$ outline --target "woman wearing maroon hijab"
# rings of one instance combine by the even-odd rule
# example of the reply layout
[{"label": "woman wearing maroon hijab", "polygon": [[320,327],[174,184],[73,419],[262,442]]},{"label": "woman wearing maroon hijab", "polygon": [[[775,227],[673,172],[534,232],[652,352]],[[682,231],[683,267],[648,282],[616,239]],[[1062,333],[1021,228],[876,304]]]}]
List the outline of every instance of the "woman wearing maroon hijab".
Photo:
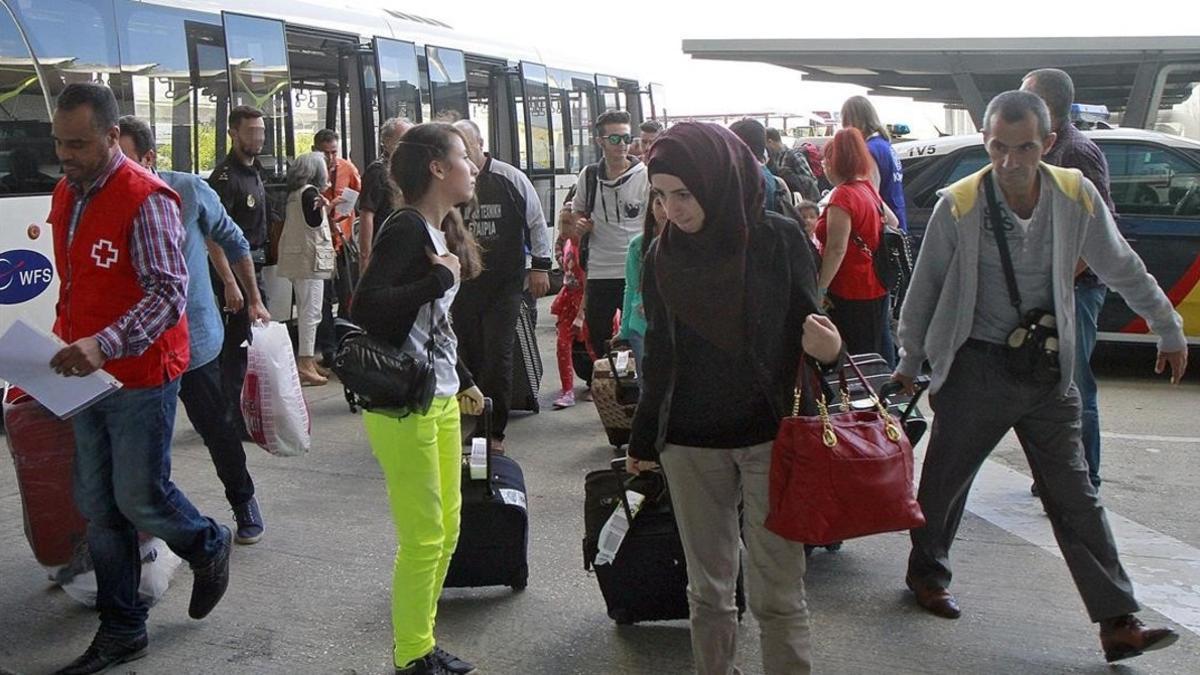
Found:
[{"label": "woman wearing maroon hijab", "polygon": [[[739,565],[739,535],[743,533],[749,558],[746,573],[750,608],[760,624],[765,673],[793,675],[810,671],[809,625],[803,586],[804,546],[778,537],[765,528],[771,448],[781,418],[789,412],[794,379],[803,350],[826,364],[840,359],[841,337],[817,308],[815,264],[802,228],[794,221],[763,210],[763,177],[756,158],[737,137],[720,125],[681,122],[660,136],[648,153],[647,164],[654,195],[664,199],[670,224],[647,254],[642,277],[647,320],[643,390],[633,424],[627,468],[634,473],[661,465],[669,483],[688,568],[693,652],[697,671],[703,675],[735,672],[737,622],[735,591]],[[745,528],[739,528],[739,504],[744,504]]]}]

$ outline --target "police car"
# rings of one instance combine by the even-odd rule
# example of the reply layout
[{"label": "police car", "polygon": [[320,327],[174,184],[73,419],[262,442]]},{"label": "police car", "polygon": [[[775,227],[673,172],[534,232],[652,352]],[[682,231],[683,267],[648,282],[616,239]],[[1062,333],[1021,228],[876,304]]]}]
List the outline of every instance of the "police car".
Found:
[{"label": "police car", "polygon": [[[1117,211],[1117,221],[1123,235],[1140,256],[1182,316],[1189,343],[1200,346],[1200,142],[1179,136],[1132,128],[1084,130],[1105,154],[1109,165],[1111,194]],[[982,168],[988,161],[981,133],[898,143],[894,147],[903,165],[907,220],[915,241],[919,241],[936,202],[939,189]],[[1133,313],[1115,293],[1110,293],[1099,321],[1101,341],[1138,342],[1153,340],[1144,322]]]}]

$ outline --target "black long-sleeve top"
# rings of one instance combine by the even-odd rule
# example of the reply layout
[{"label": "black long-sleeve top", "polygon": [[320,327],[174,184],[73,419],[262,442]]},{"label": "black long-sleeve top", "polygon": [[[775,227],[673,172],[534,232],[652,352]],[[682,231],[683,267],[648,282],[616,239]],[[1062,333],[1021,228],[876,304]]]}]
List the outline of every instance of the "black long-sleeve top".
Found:
[{"label": "black long-sleeve top", "polygon": [[[803,324],[807,315],[819,312],[816,289],[816,264],[802,229],[795,221],[769,212],[763,221],[750,227],[746,256],[746,347],[740,356],[730,355],[706,344],[700,336],[687,329],[668,310],[656,286],[654,259],[658,242],[648,251],[643,272],[643,299],[648,322],[644,351],[643,389],[633,423],[629,454],[638,459],[656,460],[665,443],[709,447],[742,447],[768,441],[777,433],[779,421],[790,412],[796,374],[801,361]],[[806,401],[806,413],[812,413],[811,403]]]},{"label": "black long-sleeve top", "polygon": [[[367,267],[356,288],[351,307],[352,320],[374,337],[384,340],[402,349],[421,307],[439,298],[454,285],[453,273],[443,266],[433,264],[425,252],[434,248],[423,217],[413,209],[403,209],[393,213],[378,235]],[[460,392],[474,385],[473,378],[460,359],[456,364]]]}]

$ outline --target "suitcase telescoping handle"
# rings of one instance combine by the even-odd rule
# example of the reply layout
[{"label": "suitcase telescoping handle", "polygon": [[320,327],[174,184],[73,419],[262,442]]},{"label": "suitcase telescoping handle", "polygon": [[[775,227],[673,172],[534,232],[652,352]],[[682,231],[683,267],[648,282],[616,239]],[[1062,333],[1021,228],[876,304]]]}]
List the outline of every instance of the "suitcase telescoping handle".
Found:
[{"label": "suitcase telescoping handle", "polygon": [[632,511],[628,503],[626,492],[631,474],[626,472],[626,457],[612,459],[610,466],[619,488],[618,495],[618,499],[624,510],[627,518],[627,522],[632,525],[634,518]]},{"label": "suitcase telescoping handle", "polygon": [[[914,379],[915,394],[911,398],[901,415],[900,422],[902,423],[909,418],[922,394],[927,390],[930,384],[930,378],[927,376],[920,376]],[[893,381],[889,381],[879,388],[879,396],[885,400],[901,392],[903,387],[899,382]]]},{"label": "suitcase telescoping handle", "polygon": [[485,467],[486,472],[485,485],[486,494],[489,499],[494,496],[492,480],[493,475],[492,460],[493,426],[493,400],[489,397],[485,397],[482,414],[483,418],[483,425],[485,436]]}]

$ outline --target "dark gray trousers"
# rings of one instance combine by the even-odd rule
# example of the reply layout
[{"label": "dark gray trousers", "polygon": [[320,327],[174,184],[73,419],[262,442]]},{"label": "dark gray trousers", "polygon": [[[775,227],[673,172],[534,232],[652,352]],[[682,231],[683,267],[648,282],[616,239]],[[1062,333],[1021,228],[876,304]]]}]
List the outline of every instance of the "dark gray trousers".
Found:
[{"label": "dark gray trousers", "polygon": [[1091,619],[1096,622],[1139,610],[1130,581],[1119,561],[1114,539],[1089,476],[1081,441],[1080,398],[1073,384],[1065,397],[1059,397],[1055,386],[1020,381],[1006,370],[1000,346],[971,342],[960,349],[944,384],[930,402],[936,414],[922,472],[918,496],[927,524],[911,532],[912,548],[907,571],[917,585],[948,587],[952,577],[948,554],[962,518],[970,486],[986,458],[1009,430],[1014,429],[1023,447],[1060,548]]}]

